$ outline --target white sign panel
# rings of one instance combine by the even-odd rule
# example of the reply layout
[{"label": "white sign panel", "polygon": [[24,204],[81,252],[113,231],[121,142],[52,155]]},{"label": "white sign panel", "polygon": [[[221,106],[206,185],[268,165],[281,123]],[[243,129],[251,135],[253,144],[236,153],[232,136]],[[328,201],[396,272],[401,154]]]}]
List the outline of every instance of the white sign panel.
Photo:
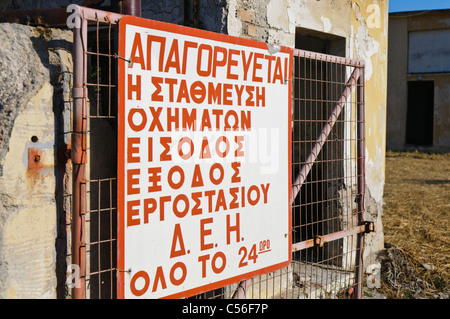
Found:
[{"label": "white sign panel", "polygon": [[290,262],[291,250],[290,225],[290,187],[291,75],[292,51],[283,47],[277,52],[269,52],[267,44],[170,24],[133,17],[124,17],[119,26],[119,59],[118,176],[118,298],[176,298],[189,296],[217,288],[286,266]]}]

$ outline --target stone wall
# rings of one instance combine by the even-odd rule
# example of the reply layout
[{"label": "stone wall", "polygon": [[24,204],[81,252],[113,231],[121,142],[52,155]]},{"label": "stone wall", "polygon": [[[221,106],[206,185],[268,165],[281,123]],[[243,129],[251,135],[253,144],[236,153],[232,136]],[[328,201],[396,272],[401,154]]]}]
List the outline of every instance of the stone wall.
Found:
[{"label": "stone wall", "polygon": [[71,55],[72,32],[56,29],[36,28],[14,24],[0,24],[0,125],[1,129],[0,148],[0,298],[54,298],[64,295],[64,287],[66,267],[66,225],[69,220],[66,214],[70,213],[70,182],[70,164],[66,163],[66,147],[70,139],[70,85],[72,68]]}]

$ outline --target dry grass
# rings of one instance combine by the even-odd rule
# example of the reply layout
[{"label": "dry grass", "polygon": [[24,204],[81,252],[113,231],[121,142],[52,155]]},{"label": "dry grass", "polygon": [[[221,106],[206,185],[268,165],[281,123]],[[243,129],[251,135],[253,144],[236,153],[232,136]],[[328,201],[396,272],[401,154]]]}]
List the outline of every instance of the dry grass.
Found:
[{"label": "dry grass", "polygon": [[449,292],[450,264],[450,236],[449,232],[450,212],[450,154],[427,154],[416,152],[408,153],[386,152],[386,180],[384,198],[383,218],[386,252],[382,270],[382,289],[388,298],[448,298]]}]

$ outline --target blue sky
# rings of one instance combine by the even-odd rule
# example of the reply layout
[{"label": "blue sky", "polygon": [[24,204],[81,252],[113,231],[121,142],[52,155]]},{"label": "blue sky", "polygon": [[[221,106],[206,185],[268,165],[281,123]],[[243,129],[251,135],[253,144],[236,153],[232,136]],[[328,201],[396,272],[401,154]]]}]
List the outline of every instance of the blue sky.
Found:
[{"label": "blue sky", "polygon": [[450,0],[389,0],[389,12],[413,11],[420,10],[448,9],[450,9]]}]

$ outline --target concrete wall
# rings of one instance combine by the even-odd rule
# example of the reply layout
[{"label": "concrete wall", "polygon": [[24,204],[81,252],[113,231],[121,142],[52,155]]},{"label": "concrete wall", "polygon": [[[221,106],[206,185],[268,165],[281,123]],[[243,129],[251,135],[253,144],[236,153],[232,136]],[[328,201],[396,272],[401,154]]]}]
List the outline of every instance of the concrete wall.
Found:
[{"label": "concrete wall", "polygon": [[[35,28],[13,24],[0,24],[0,125],[1,129],[0,144],[0,298],[55,298],[59,295],[64,295],[64,282],[66,267],[66,216],[70,211],[69,200],[67,196],[70,176],[70,164],[66,164],[64,157],[70,129],[69,122],[70,109],[69,98],[71,74],[71,49],[72,33],[55,29]],[[58,282],[57,277],[63,280]]]},{"label": "concrete wall", "polygon": [[[450,31],[450,11],[432,11],[428,13],[415,16],[397,14],[390,17],[389,34],[389,51],[388,94],[387,148],[393,150],[411,150],[418,149],[423,151],[442,152],[450,152],[450,110],[449,106],[450,88],[450,74],[448,68],[448,39],[448,35]],[[433,146],[420,146],[406,145],[407,91],[407,81],[421,81],[433,80],[435,88],[434,93]],[[408,34],[414,34],[440,36],[434,41],[438,43],[437,53],[429,52],[430,48],[427,41],[410,43]],[[425,53],[431,58],[427,59],[416,55],[411,58],[411,51]],[[438,71],[437,66],[442,66]]]}]

